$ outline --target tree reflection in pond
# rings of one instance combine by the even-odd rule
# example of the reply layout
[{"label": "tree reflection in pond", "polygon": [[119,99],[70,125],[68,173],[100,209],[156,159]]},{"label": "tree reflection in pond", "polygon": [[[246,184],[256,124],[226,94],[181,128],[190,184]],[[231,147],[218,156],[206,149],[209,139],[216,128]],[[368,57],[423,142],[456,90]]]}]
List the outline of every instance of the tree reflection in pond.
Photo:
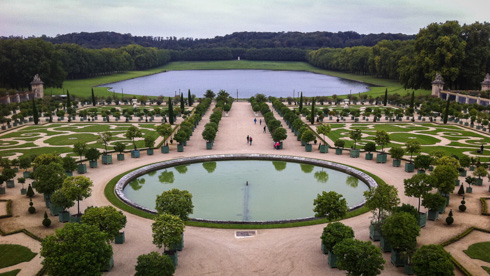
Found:
[{"label": "tree reflection in pond", "polygon": [[318,171],[316,172],[315,172],[314,176],[317,181],[323,183],[327,183],[329,178],[329,174],[328,176],[327,172],[323,171]]},{"label": "tree reflection in pond", "polygon": [[358,185],[359,179],[357,177],[353,176],[348,176],[346,180],[346,183],[350,186],[354,188],[358,187]]},{"label": "tree reflection in pond", "polygon": [[272,161],[273,164],[277,172],[278,171],[283,171],[286,167],[287,163],[283,161]]},{"label": "tree reflection in pond", "polygon": [[187,166],[189,165],[178,165],[180,166],[175,166],[175,168],[179,173],[180,174],[184,174],[186,173],[188,169]]},{"label": "tree reflection in pond", "polygon": [[302,164],[304,163],[300,164],[301,170],[305,173],[311,173],[314,169],[314,165],[306,164]]},{"label": "tree reflection in pond", "polygon": [[203,168],[209,173],[213,173],[215,170],[217,166],[217,163],[215,162],[205,162],[203,163],[202,164]]},{"label": "tree reflection in pond", "polygon": [[145,184],[145,178],[139,178],[135,179],[128,184],[135,190],[137,190],[141,189],[143,184]]},{"label": "tree reflection in pond", "polygon": [[166,170],[162,172],[161,173],[158,178],[159,178],[159,182],[163,183],[164,184],[172,184],[174,181],[175,180],[174,173],[173,171],[168,171]]}]

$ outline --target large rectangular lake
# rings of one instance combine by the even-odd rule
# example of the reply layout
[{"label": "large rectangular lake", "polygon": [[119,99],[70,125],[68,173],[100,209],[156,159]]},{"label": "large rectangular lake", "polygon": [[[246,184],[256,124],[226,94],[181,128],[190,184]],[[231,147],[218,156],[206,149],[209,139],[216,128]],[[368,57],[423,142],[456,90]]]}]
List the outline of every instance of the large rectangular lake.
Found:
[{"label": "large rectangular lake", "polygon": [[308,72],[292,71],[248,70],[185,70],[183,71],[171,71],[124,81],[102,85],[104,87],[110,87],[111,91],[128,94],[156,96],[173,96],[180,92],[187,96],[188,89],[198,97],[202,97],[206,90],[210,89],[216,93],[220,90],[225,90],[233,97],[237,97],[237,90],[239,98],[248,98],[258,93],[264,94],[268,96],[281,97],[297,96],[300,91],[305,96],[324,96],[352,94],[368,91],[367,84],[360,82],[352,81],[330,76]]}]

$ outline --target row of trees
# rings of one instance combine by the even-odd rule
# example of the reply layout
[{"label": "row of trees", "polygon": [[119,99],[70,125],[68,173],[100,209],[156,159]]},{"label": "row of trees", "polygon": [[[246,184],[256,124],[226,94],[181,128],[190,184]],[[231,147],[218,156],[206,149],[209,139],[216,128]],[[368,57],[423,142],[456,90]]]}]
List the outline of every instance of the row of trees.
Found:
[{"label": "row of trees", "polygon": [[117,49],[89,49],[73,44],[63,44],[57,45],[38,39],[7,39],[0,41],[0,75],[0,87],[11,88],[21,90],[29,90],[32,79],[35,74],[39,74],[47,87],[61,87],[65,78],[79,78],[130,70],[143,70],[162,65],[170,61],[170,51],[137,45],[130,45]]},{"label": "row of trees", "polygon": [[329,48],[324,48],[314,51],[310,51],[307,56],[307,61],[318,67],[333,70],[362,74],[369,74],[379,77],[399,80],[405,88],[419,89],[420,88],[429,89],[437,71],[441,74],[447,86],[452,89],[478,89],[486,73],[490,71],[490,23],[475,23],[461,26],[457,21],[448,21],[444,23],[433,23],[426,27],[421,29],[415,40],[399,41],[381,41],[372,47],[358,46],[341,49]]},{"label": "row of trees", "polygon": [[226,47],[235,48],[290,48],[313,49],[321,47],[327,47],[340,48],[364,45],[365,46],[374,46],[378,41],[385,40],[402,40],[413,39],[413,35],[383,33],[379,34],[370,34],[366,35],[351,31],[345,32],[312,32],[308,33],[298,32],[236,32],[228,35],[202,39],[169,37],[135,36],[113,32],[101,32],[89,33],[85,32],[65,34],[54,37],[41,36],[40,38],[55,44],[74,43],[86,48],[117,48],[131,44],[138,44],[145,47],[153,47],[177,50],[185,49],[206,48]]}]

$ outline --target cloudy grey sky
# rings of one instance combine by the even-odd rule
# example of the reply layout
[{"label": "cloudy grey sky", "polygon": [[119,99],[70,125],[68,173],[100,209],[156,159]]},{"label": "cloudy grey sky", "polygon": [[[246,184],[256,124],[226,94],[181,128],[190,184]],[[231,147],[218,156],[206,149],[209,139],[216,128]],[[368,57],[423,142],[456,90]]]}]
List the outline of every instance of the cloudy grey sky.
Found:
[{"label": "cloudy grey sky", "polygon": [[25,36],[40,35],[54,36],[67,33],[80,32],[112,31],[140,35],[206,38],[242,31],[298,31],[302,32],[325,31],[354,31],[364,34],[381,32],[415,34],[422,28],[433,22],[444,22],[448,20],[458,20],[461,24],[489,20],[490,1],[486,0],[331,0],[142,0],[138,1],[122,0],[0,0],[0,36],[19,35]]}]

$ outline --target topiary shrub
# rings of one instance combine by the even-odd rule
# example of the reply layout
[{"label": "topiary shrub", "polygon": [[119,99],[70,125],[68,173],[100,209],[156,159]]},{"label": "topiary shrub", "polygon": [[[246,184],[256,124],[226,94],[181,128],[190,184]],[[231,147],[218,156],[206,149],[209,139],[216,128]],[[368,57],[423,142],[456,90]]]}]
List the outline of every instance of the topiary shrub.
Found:
[{"label": "topiary shrub", "polygon": [[461,185],[458,191],[458,195],[464,195],[465,191],[464,193],[464,187],[465,186]]},{"label": "topiary shrub", "polygon": [[49,227],[51,224],[51,220],[49,219],[47,214],[45,210],[44,218],[42,222],[42,223],[45,227]]},{"label": "topiary shrub", "polygon": [[35,207],[33,207],[33,203],[31,198],[29,203],[30,207],[28,208],[28,212],[31,214],[34,214],[36,211]]},{"label": "topiary shrub", "polygon": [[26,195],[27,197],[32,198],[34,196],[34,192],[31,184],[29,184]]},{"label": "topiary shrub", "polygon": [[464,195],[463,198],[461,202],[461,206],[460,204],[459,209],[461,212],[465,212],[466,211],[465,200]]},{"label": "topiary shrub", "polygon": [[447,218],[446,219],[446,223],[449,225],[451,225],[454,221],[452,210],[452,208],[449,213]]}]

